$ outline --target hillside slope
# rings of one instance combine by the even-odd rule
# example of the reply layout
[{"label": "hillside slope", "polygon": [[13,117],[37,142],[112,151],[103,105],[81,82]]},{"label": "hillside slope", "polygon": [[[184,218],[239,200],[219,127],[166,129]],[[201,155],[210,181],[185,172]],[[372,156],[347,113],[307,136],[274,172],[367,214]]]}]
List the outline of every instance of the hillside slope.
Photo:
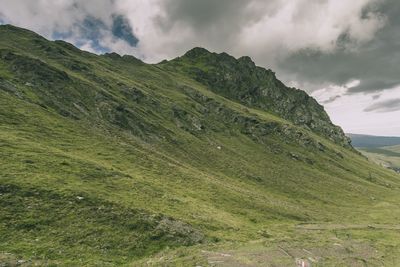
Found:
[{"label": "hillside slope", "polygon": [[[120,56],[116,54],[96,55],[82,51],[63,41],[51,42],[32,32],[5,24],[0,29],[0,191],[0,263],[75,266],[155,265],[180,266],[250,266],[265,265],[292,266],[295,261],[303,260],[327,266],[367,264],[374,266],[400,264],[400,235],[398,231],[400,182],[399,176],[366,160],[352,149],[340,128],[332,124],[321,106],[301,91],[285,87],[268,71],[249,66],[252,71],[242,74],[242,83],[230,78],[213,80],[214,70],[203,73],[205,66],[203,60],[181,58],[153,65],[146,64],[131,56]],[[237,66],[249,60],[206,52],[206,57],[216,63],[212,67],[231,77],[237,77]],[[260,91],[268,84],[268,91],[260,98]],[[248,78],[259,73],[267,77]],[[253,87],[245,91],[248,81]]]}]

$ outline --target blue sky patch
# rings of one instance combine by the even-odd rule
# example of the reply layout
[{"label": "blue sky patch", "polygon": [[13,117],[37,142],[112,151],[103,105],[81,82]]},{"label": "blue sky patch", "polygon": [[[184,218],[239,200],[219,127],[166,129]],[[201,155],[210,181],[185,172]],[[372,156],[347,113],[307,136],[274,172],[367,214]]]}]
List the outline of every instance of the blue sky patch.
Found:
[{"label": "blue sky patch", "polygon": [[79,47],[89,43],[94,50],[99,53],[106,53],[111,52],[111,49],[101,44],[101,40],[107,35],[111,34],[113,38],[120,39],[126,41],[130,46],[135,47],[139,41],[137,37],[133,33],[133,31],[128,21],[124,16],[120,15],[113,15],[111,28],[108,26],[101,20],[92,16],[88,16],[82,21],[78,23],[74,23],[79,32],[79,36],[74,36],[74,32],[71,30],[63,32],[57,31],[53,32],[52,37],[54,39],[70,39],[77,40],[73,43]]},{"label": "blue sky patch", "polygon": [[133,31],[128,21],[124,16],[120,15],[113,15],[113,17],[112,34],[116,37],[125,41],[132,46],[136,46],[139,40],[138,39],[133,33]]}]

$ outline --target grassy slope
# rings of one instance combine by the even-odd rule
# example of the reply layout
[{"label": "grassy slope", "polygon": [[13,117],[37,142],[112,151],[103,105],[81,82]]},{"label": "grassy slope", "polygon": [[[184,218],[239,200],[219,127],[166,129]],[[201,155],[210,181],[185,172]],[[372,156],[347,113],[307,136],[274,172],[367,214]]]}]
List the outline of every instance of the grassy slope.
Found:
[{"label": "grassy slope", "polygon": [[[234,262],[250,262],[249,253],[256,252],[265,257],[279,253],[281,246],[296,257],[307,257],[291,250],[304,248],[316,255],[320,264],[366,262],[393,266],[400,252],[400,236],[394,228],[400,216],[398,205],[400,180],[392,172],[372,164],[359,155],[263,111],[247,108],[212,93],[206,88],[184,76],[166,71],[156,65],[145,65],[130,58],[125,59],[94,55],[71,48],[64,43],[49,43],[31,34],[1,27],[0,49],[22,57],[0,58],[0,70],[2,86],[0,90],[0,243],[0,260],[11,262],[22,259],[40,264],[89,265],[125,264],[141,265],[164,262],[207,265],[215,256],[213,251],[229,251]],[[261,137],[248,132],[241,124],[234,124],[214,112],[204,114],[203,109],[212,108],[186,92],[188,87],[214,101],[236,116],[287,125],[322,143],[327,148],[323,151],[311,146],[304,146],[296,140],[274,133]],[[281,252],[271,262],[280,257],[285,264],[294,263],[292,258]],[[44,76],[52,71],[67,73],[58,80]],[[299,224],[315,224],[322,229],[313,230],[300,228]],[[334,243],[340,243],[344,248],[336,254]],[[131,96],[132,88],[138,88],[141,92]],[[37,64],[36,69],[29,69],[30,64]],[[368,228],[368,224],[377,224],[376,228]],[[37,78],[40,69],[46,69]],[[200,123],[205,129],[196,129]]]}]

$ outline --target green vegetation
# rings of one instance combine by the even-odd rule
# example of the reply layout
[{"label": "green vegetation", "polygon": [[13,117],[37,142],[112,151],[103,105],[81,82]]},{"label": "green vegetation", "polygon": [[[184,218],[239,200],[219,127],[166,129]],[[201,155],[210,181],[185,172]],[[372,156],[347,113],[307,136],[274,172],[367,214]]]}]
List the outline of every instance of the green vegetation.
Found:
[{"label": "green vegetation", "polygon": [[[297,261],[305,260],[316,266],[358,265],[379,266],[395,266],[400,264],[399,207],[400,178],[394,172],[373,164],[350,147],[341,129],[332,125],[322,107],[303,93],[280,85],[268,89],[280,96],[273,101],[281,101],[282,105],[257,100],[264,85],[281,84],[274,76],[251,77],[252,90],[242,92],[245,82],[228,94],[232,82],[229,76],[243,74],[242,80],[248,82],[245,69],[251,65],[248,58],[243,66],[230,56],[218,55],[202,50],[208,60],[214,58],[213,64],[199,60],[182,58],[153,65],[146,64],[133,57],[108,54],[100,56],[84,52],[62,41],[51,42],[29,31],[6,25],[0,27],[0,260],[4,265],[93,266],[216,266],[267,266],[292,266]],[[213,86],[213,76],[192,76],[193,72],[204,74],[204,68],[216,68],[220,63],[225,66],[223,73],[227,78],[217,80],[219,88]]]}]

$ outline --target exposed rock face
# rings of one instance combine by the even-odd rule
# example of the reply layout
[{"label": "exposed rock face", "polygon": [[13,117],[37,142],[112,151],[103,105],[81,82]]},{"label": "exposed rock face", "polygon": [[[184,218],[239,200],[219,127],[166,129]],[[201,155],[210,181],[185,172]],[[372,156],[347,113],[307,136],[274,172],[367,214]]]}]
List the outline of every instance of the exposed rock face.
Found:
[{"label": "exposed rock face", "polygon": [[287,87],[281,81],[277,79],[274,72],[257,66],[249,57],[242,57],[237,59],[225,53],[218,54],[210,52],[202,48],[195,48],[187,52],[184,56],[161,64],[171,67],[188,75],[217,93],[251,107],[264,109],[290,121],[297,125],[301,125],[312,130],[317,133],[329,138],[333,141],[344,146],[350,146],[350,140],[345,135],[340,127],[333,125],[323,107],[313,98],[303,91],[298,89]]}]

